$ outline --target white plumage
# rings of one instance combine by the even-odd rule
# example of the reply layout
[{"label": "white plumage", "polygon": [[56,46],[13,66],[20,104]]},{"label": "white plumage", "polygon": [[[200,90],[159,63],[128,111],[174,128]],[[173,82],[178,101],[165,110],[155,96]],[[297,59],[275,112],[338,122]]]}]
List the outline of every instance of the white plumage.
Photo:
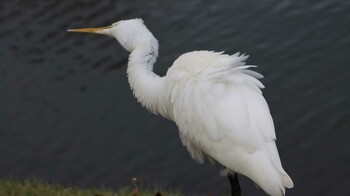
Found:
[{"label": "white plumage", "polygon": [[273,121],[267,104],[260,89],[265,87],[258,79],[263,78],[261,74],[248,69],[255,66],[246,65],[245,60],[249,57],[238,53],[231,55],[209,51],[196,51],[187,53],[180,56],[169,69],[165,77],[159,77],[151,71],[158,55],[158,42],[144,25],[142,19],[134,19],[114,23],[111,27],[102,28],[69,30],[77,32],[91,32],[109,35],[116,38],[123,47],[131,52],[127,70],[129,82],[135,96],[141,104],[153,113],[161,115],[177,124],[182,142],[194,159],[203,164],[205,157],[215,160],[225,167],[230,172],[236,172],[250,178],[268,194],[276,196],[285,195],[285,187],[292,188],[294,183],[282,167],[280,159],[275,142],[276,138]]},{"label": "white plumage", "polygon": [[236,54],[231,56],[207,51],[195,51],[180,56],[166,74],[166,80],[169,87],[168,95],[173,109],[173,119],[179,128],[182,141],[187,148],[193,158],[202,163],[205,155],[210,157],[229,169],[249,177],[270,195],[280,195],[285,192],[285,187],[291,188],[293,183],[282,167],[275,143],[276,138],[273,123],[268,106],[259,88],[264,86],[253,76],[260,77],[257,72],[243,72],[251,66],[246,66],[244,62],[248,56]]}]

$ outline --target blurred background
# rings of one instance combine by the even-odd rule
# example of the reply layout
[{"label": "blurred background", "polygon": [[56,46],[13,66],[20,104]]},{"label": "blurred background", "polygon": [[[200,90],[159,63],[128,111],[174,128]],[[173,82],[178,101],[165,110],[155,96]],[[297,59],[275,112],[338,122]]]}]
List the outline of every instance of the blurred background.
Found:
[{"label": "blurred background", "polygon": [[[94,187],[103,185],[112,189],[131,184],[131,177],[137,177],[152,185],[179,190],[188,195],[229,195],[230,187],[227,178],[219,176],[220,166],[207,163],[200,165],[193,161],[181,143],[176,124],[149,113],[138,104],[130,91],[125,72],[128,54],[115,40],[105,36],[66,33],[67,28],[106,26],[121,19],[142,18],[160,43],[160,56],[155,66],[155,73],[164,75],[175,59],[183,53],[195,50],[216,50],[232,54],[238,51],[249,54],[248,64],[260,65],[256,70],[266,76],[262,80],[266,87],[263,92],[269,104],[275,122],[278,147],[284,168],[294,180],[295,188],[287,191],[287,195],[350,195],[350,144],[350,94],[349,90],[350,74],[350,1],[340,0],[291,0],[173,1],[166,0],[158,1],[115,0],[103,1],[90,0],[78,1],[60,1],[56,0],[36,1],[13,0],[0,3],[0,178],[13,177],[19,179],[34,177],[48,182],[79,187]],[[244,195],[265,195],[249,180],[241,176],[241,184]]]}]

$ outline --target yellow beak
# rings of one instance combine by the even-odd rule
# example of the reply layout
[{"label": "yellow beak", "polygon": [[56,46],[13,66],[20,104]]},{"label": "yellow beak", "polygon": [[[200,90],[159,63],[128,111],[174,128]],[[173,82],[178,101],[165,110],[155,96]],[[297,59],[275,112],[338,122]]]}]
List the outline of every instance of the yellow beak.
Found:
[{"label": "yellow beak", "polygon": [[96,33],[103,30],[111,28],[113,26],[108,26],[106,27],[101,27],[91,28],[87,28],[71,29],[66,30],[69,32],[87,33]]}]

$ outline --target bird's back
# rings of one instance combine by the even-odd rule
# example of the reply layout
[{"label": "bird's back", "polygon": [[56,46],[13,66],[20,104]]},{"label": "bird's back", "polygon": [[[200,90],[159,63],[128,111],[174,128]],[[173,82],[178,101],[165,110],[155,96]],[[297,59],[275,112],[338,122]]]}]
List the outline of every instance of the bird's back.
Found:
[{"label": "bird's back", "polygon": [[245,65],[246,56],[237,54],[231,56],[209,51],[195,51],[180,56],[169,70],[166,77],[168,87],[167,92],[172,111],[172,118],[179,127],[181,140],[195,160],[203,163],[205,155],[212,158],[230,170],[245,175],[250,178],[266,192],[271,195],[283,195],[285,187],[291,188],[293,183],[287,173],[283,170],[275,143],[276,138],[273,123],[268,106],[260,90],[264,86],[256,79],[263,77],[258,72],[248,70],[249,66]]}]

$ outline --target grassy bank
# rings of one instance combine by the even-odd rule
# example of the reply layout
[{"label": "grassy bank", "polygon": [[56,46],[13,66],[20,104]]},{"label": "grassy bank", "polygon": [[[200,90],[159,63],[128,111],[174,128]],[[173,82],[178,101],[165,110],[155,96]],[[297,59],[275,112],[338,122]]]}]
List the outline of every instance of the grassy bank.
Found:
[{"label": "grassy bank", "polygon": [[155,191],[147,188],[139,188],[138,190],[133,186],[122,188],[117,191],[112,191],[104,188],[90,189],[83,189],[61,186],[63,185],[48,184],[38,180],[28,180],[24,181],[10,180],[0,180],[0,195],[13,196],[165,196],[169,195],[174,196],[180,196],[180,193],[172,193],[168,191],[160,190]]}]

